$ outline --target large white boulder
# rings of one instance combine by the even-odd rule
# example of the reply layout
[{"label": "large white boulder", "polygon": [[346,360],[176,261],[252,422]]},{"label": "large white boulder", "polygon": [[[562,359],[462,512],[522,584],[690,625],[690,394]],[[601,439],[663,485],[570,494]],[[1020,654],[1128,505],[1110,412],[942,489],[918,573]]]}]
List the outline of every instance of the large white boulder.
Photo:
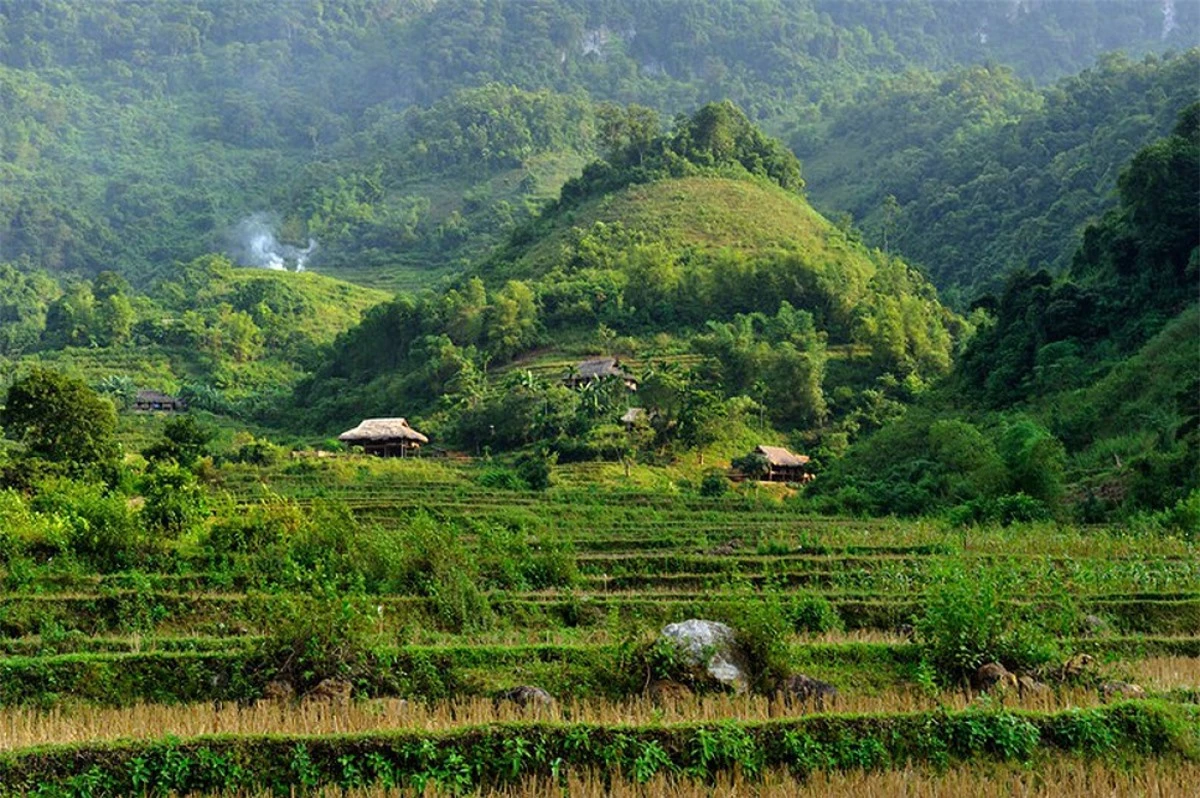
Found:
[{"label": "large white boulder", "polygon": [[662,629],[661,637],[674,646],[679,663],[692,671],[694,677],[702,680],[706,678],[732,689],[738,693],[744,693],[749,689],[750,676],[748,659],[736,640],[736,634],[732,628],[720,622],[698,619],[690,619],[679,623],[669,624]]}]

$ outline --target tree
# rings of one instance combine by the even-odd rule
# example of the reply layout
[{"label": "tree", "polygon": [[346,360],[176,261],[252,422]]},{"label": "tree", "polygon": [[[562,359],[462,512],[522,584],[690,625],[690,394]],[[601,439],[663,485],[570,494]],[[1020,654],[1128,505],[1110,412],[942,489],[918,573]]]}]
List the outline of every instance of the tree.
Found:
[{"label": "tree", "polygon": [[189,466],[202,456],[208,453],[208,447],[215,435],[215,431],[197,421],[192,416],[179,416],[168,420],[164,426],[162,440],[143,451],[143,455],[149,460],[173,460],[181,466]]},{"label": "tree", "polygon": [[84,382],[56,371],[35,367],[28,376],[17,380],[9,389],[5,406],[0,416],[8,437],[24,442],[28,455],[82,469],[89,466],[115,462],[119,451],[114,436],[117,421],[116,412],[111,402],[99,395]]}]

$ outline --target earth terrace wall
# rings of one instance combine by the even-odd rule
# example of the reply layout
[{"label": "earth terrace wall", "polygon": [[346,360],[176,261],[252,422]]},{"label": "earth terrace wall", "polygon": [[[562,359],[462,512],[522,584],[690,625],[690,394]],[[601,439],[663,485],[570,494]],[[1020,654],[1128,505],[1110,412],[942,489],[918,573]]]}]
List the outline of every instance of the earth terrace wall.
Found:
[{"label": "earth terrace wall", "polygon": [[[137,702],[184,703],[214,700],[248,702],[261,698],[265,685],[276,676],[276,667],[251,649],[245,651],[167,652],[112,654],[85,653],[0,659],[0,705],[48,706],[65,697],[116,707]],[[637,660],[637,653],[619,646],[532,646],[413,647],[375,650],[354,682],[359,696],[419,696],[430,699],[487,694],[472,676],[472,670],[535,674],[545,687],[562,696],[624,698],[640,693],[644,685],[644,663]],[[864,643],[795,645],[790,652],[791,663],[797,670],[838,668],[869,669],[875,679],[910,680],[920,660],[921,650],[913,644]],[[1113,657],[1200,656],[1200,638],[1129,638],[1072,641],[1072,650]]]}]

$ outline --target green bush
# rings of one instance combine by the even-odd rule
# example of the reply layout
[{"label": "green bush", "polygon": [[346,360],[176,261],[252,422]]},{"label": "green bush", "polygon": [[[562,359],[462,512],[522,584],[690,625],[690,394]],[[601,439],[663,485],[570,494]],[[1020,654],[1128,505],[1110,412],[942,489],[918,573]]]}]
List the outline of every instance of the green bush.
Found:
[{"label": "green bush", "polygon": [[730,485],[730,481],[724,470],[714,468],[706,470],[700,483],[699,492],[701,496],[710,497],[719,497],[724,495],[729,491]]},{"label": "green bush", "polygon": [[145,500],[142,515],[148,530],[167,537],[179,537],[191,531],[208,515],[207,501],[193,473],[172,462],[154,462],[141,480],[141,490]]},{"label": "green bush", "polygon": [[552,484],[552,467],[557,461],[557,455],[539,450],[520,454],[514,460],[515,471],[520,478],[531,490],[540,491],[547,489]]},{"label": "green bush", "polygon": [[357,679],[368,669],[377,613],[366,598],[340,595],[335,592],[319,592],[314,595],[262,596],[255,597],[254,613],[260,625],[268,631],[259,644],[257,654],[274,670],[277,677],[287,679],[301,692],[327,678]]},{"label": "green bush", "polygon": [[523,490],[529,487],[514,470],[500,465],[490,465],[482,470],[476,481],[482,486],[490,489],[511,490]]},{"label": "green bush", "polygon": [[66,546],[76,557],[102,571],[116,570],[135,566],[154,550],[143,533],[136,516],[130,509],[126,497],[105,491],[101,486],[62,479],[44,486],[42,492],[30,502],[29,509],[43,517],[34,516],[26,519],[43,528],[49,519],[55,519],[66,531]]},{"label": "green bush", "polygon": [[926,592],[924,611],[916,624],[916,633],[926,661],[932,665],[946,682],[951,684],[965,681],[981,664],[996,661],[1013,670],[1035,668],[1052,660],[1057,654],[1054,638],[1047,630],[1048,620],[1036,616],[1034,609],[1018,605],[1015,600],[1021,598],[1016,588],[1006,585],[997,571],[960,562],[948,562]]},{"label": "green bush", "polygon": [[790,598],[785,606],[785,612],[792,628],[798,632],[822,633],[842,630],[844,626],[842,619],[835,606],[826,597],[819,595],[795,595]]}]

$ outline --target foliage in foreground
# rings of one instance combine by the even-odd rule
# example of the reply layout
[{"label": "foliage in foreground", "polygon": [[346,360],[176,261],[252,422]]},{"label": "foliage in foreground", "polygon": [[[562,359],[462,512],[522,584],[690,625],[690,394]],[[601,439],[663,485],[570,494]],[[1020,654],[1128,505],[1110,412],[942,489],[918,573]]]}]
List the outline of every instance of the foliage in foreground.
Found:
[{"label": "foliage in foreground", "polygon": [[787,768],[800,775],[820,770],[878,769],[909,761],[939,765],[983,757],[1001,761],[1024,761],[1039,753],[1074,753],[1092,755],[1194,755],[1198,718],[1194,708],[1142,702],[1048,714],[977,710],[873,716],[825,715],[763,723],[688,724],[673,726],[621,727],[527,723],[469,728],[443,733],[402,732],[318,737],[274,736],[225,736],[200,739],[82,744],[0,754],[0,783],[7,795],[99,796],[257,788],[310,789],[325,785],[405,787],[429,784],[464,791],[475,786],[511,783],[534,775],[560,777],[569,769],[604,769],[644,782],[662,773],[704,778],[736,769],[753,779],[769,768]]}]

